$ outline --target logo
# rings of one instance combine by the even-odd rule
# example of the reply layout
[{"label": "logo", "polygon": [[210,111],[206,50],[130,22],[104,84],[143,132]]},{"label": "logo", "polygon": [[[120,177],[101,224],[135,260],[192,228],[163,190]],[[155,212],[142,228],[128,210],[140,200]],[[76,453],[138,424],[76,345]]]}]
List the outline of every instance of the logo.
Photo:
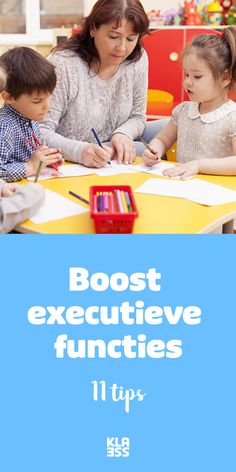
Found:
[{"label": "logo", "polygon": [[128,457],[130,453],[130,439],[127,437],[117,438],[119,437],[107,437],[106,441],[107,457],[111,457],[115,458],[122,457]]}]

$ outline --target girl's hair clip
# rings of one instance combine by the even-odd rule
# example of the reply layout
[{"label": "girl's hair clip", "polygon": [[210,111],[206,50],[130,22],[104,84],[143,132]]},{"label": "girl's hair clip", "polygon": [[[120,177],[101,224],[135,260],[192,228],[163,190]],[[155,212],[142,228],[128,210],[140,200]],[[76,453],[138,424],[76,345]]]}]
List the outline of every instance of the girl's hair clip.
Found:
[{"label": "girl's hair clip", "polygon": [[224,37],[224,31],[221,31],[215,30],[214,33],[215,34],[218,36],[223,37]]}]

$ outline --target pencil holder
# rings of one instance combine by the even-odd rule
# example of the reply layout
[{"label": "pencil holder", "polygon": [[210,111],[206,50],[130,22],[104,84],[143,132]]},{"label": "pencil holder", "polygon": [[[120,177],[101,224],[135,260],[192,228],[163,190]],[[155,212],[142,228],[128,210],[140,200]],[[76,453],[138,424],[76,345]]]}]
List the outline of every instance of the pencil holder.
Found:
[{"label": "pencil holder", "polygon": [[120,185],[115,186],[94,186],[90,187],[90,216],[94,221],[96,233],[111,233],[115,234],[120,233],[132,233],[134,224],[134,220],[138,217],[138,212],[132,190],[130,186]]}]

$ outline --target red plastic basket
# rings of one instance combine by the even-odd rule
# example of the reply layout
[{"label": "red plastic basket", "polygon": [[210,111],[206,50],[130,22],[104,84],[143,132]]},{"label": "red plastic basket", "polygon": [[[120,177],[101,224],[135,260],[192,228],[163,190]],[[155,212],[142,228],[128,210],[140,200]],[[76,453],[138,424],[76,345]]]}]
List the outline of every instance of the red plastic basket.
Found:
[{"label": "red plastic basket", "polygon": [[[134,224],[134,220],[138,217],[138,212],[134,197],[132,190],[130,186],[120,185],[115,186],[109,185],[105,186],[90,186],[90,217],[94,220],[95,228],[96,233],[111,233],[115,234],[120,233],[132,233]],[[123,191],[128,192],[130,199],[133,211],[128,213],[112,212],[114,213],[99,212],[94,209],[94,196],[98,192],[112,192],[117,189]]]}]

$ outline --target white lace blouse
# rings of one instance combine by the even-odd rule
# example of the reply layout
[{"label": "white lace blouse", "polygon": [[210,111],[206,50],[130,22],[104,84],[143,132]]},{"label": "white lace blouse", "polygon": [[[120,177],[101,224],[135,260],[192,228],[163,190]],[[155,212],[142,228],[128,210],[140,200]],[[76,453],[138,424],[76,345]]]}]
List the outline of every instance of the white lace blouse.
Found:
[{"label": "white lace blouse", "polygon": [[236,134],[236,103],[230,99],[214,111],[204,114],[199,113],[199,104],[196,102],[183,102],[173,109],[171,121],[177,126],[177,161],[182,162],[186,162],[203,158],[219,158],[233,155],[231,140]]},{"label": "white lace blouse", "polygon": [[120,132],[134,139],[142,134],[146,119],[146,107],[148,76],[148,59],[144,49],[141,58],[135,62],[123,62],[114,76],[107,80],[100,79],[77,54],[67,51],[63,51],[52,54],[48,59],[56,66],[57,84],[52,99],[50,109],[42,126],[42,132],[45,138],[45,143],[51,147],[60,148],[64,156],[70,161],[79,162],[84,148],[89,143],[96,143],[95,139],[91,131],[91,127],[95,129],[101,141],[109,141],[114,133]]}]

